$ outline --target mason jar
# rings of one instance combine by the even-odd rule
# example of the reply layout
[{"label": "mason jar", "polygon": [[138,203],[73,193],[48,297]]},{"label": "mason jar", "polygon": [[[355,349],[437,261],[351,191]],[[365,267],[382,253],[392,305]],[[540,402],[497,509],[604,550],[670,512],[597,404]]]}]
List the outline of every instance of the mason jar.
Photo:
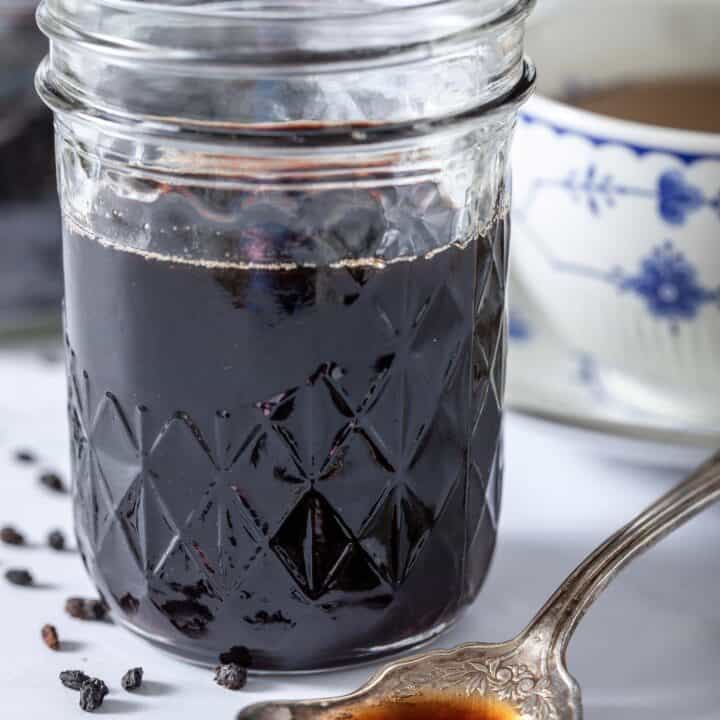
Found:
[{"label": "mason jar", "polygon": [[488,569],[495,543],[502,474],[501,422],[506,348],[505,291],[508,252],[509,148],[516,111],[533,86],[534,71],[521,52],[530,0],[386,0],[289,2],[44,0],[38,20],[52,45],[37,75],[38,90],[55,114],[64,231],[65,317],[76,529],[84,563],[118,622],[184,658],[205,663],[241,656],[253,669],[287,671],[337,667],[416,645],[446,628],[476,596]]}]

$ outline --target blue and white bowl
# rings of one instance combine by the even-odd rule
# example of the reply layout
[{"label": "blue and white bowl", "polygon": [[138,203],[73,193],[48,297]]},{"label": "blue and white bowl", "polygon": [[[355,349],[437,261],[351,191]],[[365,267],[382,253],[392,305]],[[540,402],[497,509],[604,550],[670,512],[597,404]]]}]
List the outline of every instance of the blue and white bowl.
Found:
[{"label": "blue and white bowl", "polygon": [[[512,281],[537,318],[568,348],[593,358],[608,388],[636,407],[695,423],[720,426],[720,135],[663,128],[618,120],[571,107],[557,99],[576,91],[658,77],[720,74],[720,4],[714,0],[587,0],[563,5],[558,12],[542,18],[529,33],[528,47],[540,70],[540,92],[522,112],[514,147],[514,223]],[[514,307],[510,332],[519,340],[533,332],[521,307]]]}]

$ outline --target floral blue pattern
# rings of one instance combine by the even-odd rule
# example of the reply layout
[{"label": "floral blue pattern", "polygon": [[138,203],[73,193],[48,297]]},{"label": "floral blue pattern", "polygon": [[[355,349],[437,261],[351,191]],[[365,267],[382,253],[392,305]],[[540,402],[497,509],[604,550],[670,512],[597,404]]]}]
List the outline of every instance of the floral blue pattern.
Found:
[{"label": "floral blue pattern", "polygon": [[650,312],[655,315],[675,321],[694,318],[701,306],[707,303],[720,303],[720,289],[708,290],[699,284],[696,270],[681,253],[675,250],[669,241],[653,250],[649,257],[642,260],[639,274],[623,278],[622,274],[617,274],[617,284],[620,290],[634,292],[644,299]]},{"label": "floral blue pattern", "polygon": [[[706,287],[701,284],[696,267],[668,240],[651,250],[648,255],[640,260],[639,270],[634,273],[617,266],[607,270],[576,262],[569,262],[556,256],[548,249],[537,231],[525,221],[522,225],[525,238],[534,244],[544,257],[547,263],[558,273],[573,275],[608,284],[625,293],[632,293],[644,301],[649,312],[656,317],[669,322],[675,332],[680,322],[694,319],[702,307],[709,304],[716,304],[720,309],[720,286],[716,288]],[[512,339],[522,339],[521,330],[516,329],[517,335],[510,334]]]},{"label": "floral blue pattern", "polygon": [[669,223],[675,225],[680,225],[684,224],[689,213],[696,210],[713,201],[707,201],[700,189],[687,183],[679,171],[668,171],[661,175],[658,182],[658,208],[660,216]]},{"label": "floral blue pattern", "polygon": [[545,188],[552,187],[560,189],[568,193],[575,202],[584,202],[592,215],[599,216],[603,209],[614,208],[621,199],[633,197],[656,201],[658,216],[669,225],[680,226],[684,224],[691,213],[706,208],[712,209],[720,215],[720,193],[715,197],[706,197],[701,189],[687,182],[682,173],[677,170],[669,170],[661,173],[654,188],[644,188],[627,185],[619,182],[610,174],[601,174],[595,164],[591,164],[582,172],[571,170],[566,177],[561,179],[545,178],[536,178],[530,190],[525,210],[533,203],[538,192]]},{"label": "floral blue pattern", "polygon": [[[603,284],[642,303],[650,315],[667,323],[673,332],[696,318],[704,306],[713,305],[720,309],[720,287],[713,287],[716,282],[712,267],[698,267],[694,243],[695,229],[691,222],[697,215],[699,233],[705,238],[707,221],[720,220],[720,190],[707,182],[708,172],[695,172],[696,163],[720,162],[720,156],[703,153],[680,153],[670,149],[629,144],[615,139],[598,137],[550,123],[527,113],[521,113],[521,123],[542,125],[561,135],[580,136],[594,146],[616,145],[632,151],[637,156],[662,156],[660,168],[653,159],[649,178],[646,169],[636,174],[635,181],[618,177],[625,165],[615,162],[612,156],[592,154],[584,161],[568,156],[570,167],[563,161],[548,163],[553,169],[544,176],[531,175],[522,195],[516,195],[512,218],[521,229],[521,241],[529,243],[555,272]],[[587,239],[578,224],[583,218],[575,212],[555,230],[552,207],[561,211],[573,203],[589,214]],[[576,241],[584,246],[588,240],[617,244],[596,255],[578,247],[570,248],[571,237],[564,238],[570,228],[575,229]],[[511,320],[511,339],[524,340],[525,332],[519,319]],[[643,237],[618,238],[618,232],[636,232],[639,227],[647,228]],[[657,241],[667,236],[670,228],[676,236],[658,245]],[[612,214],[618,217],[606,224],[604,218]],[[637,269],[627,264],[638,262]]]},{"label": "floral blue pattern", "polygon": [[646,144],[638,144],[624,141],[619,139],[600,136],[573,128],[562,126],[524,110],[518,114],[522,124],[543,126],[559,136],[570,136],[581,137],[595,147],[614,146],[625,148],[640,158],[650,154],[660,153],[673,156],[677,161],[689,166],[699,161],[706,161],[710,159],[720,159],[720,155],[703,152],[682,152],[663,147]]}]

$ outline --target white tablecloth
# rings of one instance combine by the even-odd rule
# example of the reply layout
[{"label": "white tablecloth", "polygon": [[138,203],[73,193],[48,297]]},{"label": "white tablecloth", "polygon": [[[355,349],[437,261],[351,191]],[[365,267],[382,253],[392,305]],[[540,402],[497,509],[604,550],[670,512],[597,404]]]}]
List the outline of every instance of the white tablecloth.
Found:
[{"label": "white tablecloth", "polygon": [[[40,546],[49,528],[60,525],[70,532],[70,502],[37,486],[38,467],[67,469],[64,378],[61,365],[48,363],[40,354],[20,349],[0,351],[0,524],[13,523],[25,530],[37,547],[19,548],[0,547],[0,572],[11,566],[28,566],[42,585],[30,590],[0,583],[0,718],[11,720],[82,717],[76,694],[59,685],[58,671],[75,667],[106,680],[112,690],[101,712],[117,718],[134,715],[152,720],[182,720],[200,717],[231,718],[245,704],[262,699],[333,694],[353,689],[368,677],[368,668],[322,675],[251,678],[246,691],[234,693],[214,686],[211,672],[170,659],[120,628],[107,624],[88,624],[68,618],[62,610],[65,597],[93,593],[76,553],[60,554]],[[712,509],[629,569],[606,593],[582,625],[571,648],[569,666],[585,688],[587,720],[718,719],[720,696],[717,669],[720,658],[720,600],[719,513]],[[472,610],[436,646],[449,646],[466,640],[503,640],[520,629],[572,567],[599,542],[678,479],[680,472],[638,467],[603,459],[601,440],[594,446],[576,443],[558,428],[511,414],[507,421],[507,467],[499,549],[488,583]],[[145,691],[132,695],[118,688],[120,677],[129,667],[143,665],[147,682]],[[50,652],[40,640],[40,626],[47,621],[56,625],[65,643],[61,653]],[[22,445],[39,451],[41,466],[22,466],[12,461],[12,452]]]}]

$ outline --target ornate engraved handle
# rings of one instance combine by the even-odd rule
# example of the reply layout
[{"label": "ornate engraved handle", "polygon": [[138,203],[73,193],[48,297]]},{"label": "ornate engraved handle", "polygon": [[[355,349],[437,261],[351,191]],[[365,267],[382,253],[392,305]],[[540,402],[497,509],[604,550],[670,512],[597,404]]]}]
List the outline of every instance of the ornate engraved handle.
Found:
[{"label": "ornate engraved handle", "polygon": [[534,642],[541,642],[564,663],[567,646],[578,624],[592,604],[617,574],[638,555],[649,549],[670,533],[690,520],[720,498],[720,451],[691,475],[612,536],[579,565],[549,600],[523,634]]}]

